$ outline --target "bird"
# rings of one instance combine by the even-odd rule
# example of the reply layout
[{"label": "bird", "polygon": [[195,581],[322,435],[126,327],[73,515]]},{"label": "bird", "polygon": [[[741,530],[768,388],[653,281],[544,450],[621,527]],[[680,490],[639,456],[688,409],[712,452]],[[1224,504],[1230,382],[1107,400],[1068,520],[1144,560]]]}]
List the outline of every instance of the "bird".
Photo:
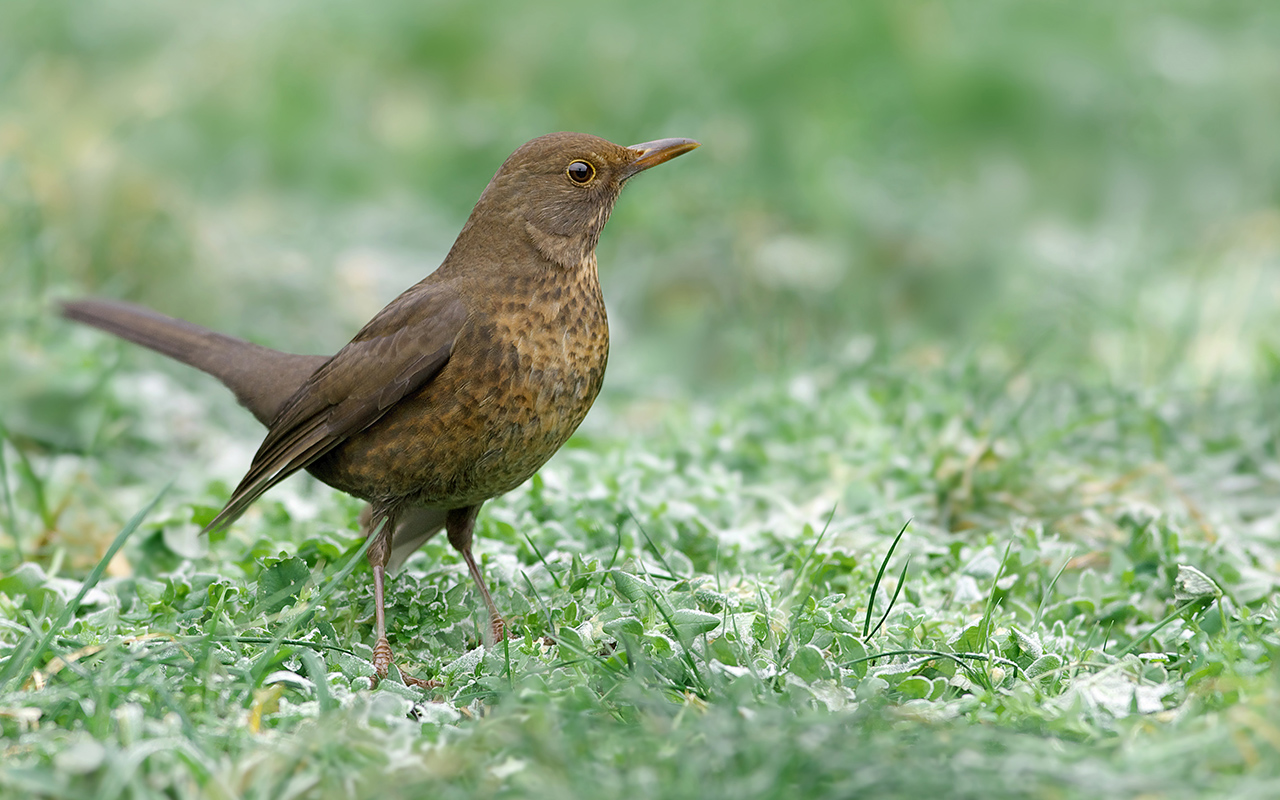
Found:
[{"label": "bird", "polygon": [[127,302],[97,298],[63,301],[62,315],[159,352],[218,378],[268,430],[243,478],[204,532],[226,528],[270,488],[303,469],[324,483],[368,502],[360,517],[373,579],[375,643],[372,653],[373,685],[387,676],[393,656],[385,631],[385,576],[442,529],[462,557],[487,609],[492,642],[505,637],[505,625],[472,552],[473,529],[482,504],[525,483],[566,441],[583,420],[601,388],[609,351],[609,331],[594,249],[624,185],[636,175],[697,148],[700,142],[685,138],[660,139],[626,147],[589,134],[562,132],[536,137],[515,150],[495,172],[440,266],[389,303],[333,356],[293,354],[274,350]]}]

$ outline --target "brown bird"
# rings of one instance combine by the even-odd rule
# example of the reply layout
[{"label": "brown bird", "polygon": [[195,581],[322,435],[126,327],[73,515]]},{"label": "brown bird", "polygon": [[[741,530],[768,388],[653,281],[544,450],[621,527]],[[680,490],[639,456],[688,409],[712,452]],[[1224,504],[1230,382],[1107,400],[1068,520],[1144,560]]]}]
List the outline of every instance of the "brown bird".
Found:
[{"label": "brown bird", "polygon": [[608,331],[594,248],[627,179],[698,147],[698,142],[676,137],[625,147],[583,133],[552,133],[517,148],[493,176],[440,268],[388,304],[333,357],[288,355],[125,303],[92,299],[63,303],[62,314],[165,354],[219,378],[269,430],[243,479],[206,531],[228,526],[268,489],[303,468],[325,483],[370,502],[362,519],[374,581],[376,642],[372,661],[378,678],[386,676],[391,660],[384,615],[384,576],[444,527],[450,542],[462,555],[486,605],[494,639],[504,636],[504,624],[471,552],[473,528],[481,504],[527,481],[561,446],[581,423],[601,387],[608,351]]}]

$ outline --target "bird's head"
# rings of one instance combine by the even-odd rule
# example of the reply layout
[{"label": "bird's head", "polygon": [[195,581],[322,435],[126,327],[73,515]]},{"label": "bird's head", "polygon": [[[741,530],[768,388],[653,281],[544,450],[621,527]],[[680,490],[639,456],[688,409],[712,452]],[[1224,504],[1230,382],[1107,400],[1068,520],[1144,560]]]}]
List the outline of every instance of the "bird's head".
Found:
[{"label": "bird's head", "polygon": [[525,236],[546,259],[569,269],[580,265],[592,254],[624,183],[637,174],[700,146],[696,141],[676,137],[625,147],[588,134],[563,132],[541,136],[522,145],[501,166],[479,200],[463,233],[483,222],[492,227],[494,235]]}]

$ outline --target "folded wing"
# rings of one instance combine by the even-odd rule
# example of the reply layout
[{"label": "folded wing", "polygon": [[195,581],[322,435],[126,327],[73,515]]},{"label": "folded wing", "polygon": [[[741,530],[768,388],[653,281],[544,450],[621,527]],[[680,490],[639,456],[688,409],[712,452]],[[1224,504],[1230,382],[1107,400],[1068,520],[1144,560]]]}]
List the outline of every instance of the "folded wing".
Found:
[{"label": "folded wing", "polygon": [[418,284],[377,315],[354,339],[321,367],[282,406],[249,469],[228,502],[205,530],[216,530],[229,524],[260,496],[288,476],[306,467],[350,437],[375,423],[400,400],[426,386],[446,364],[466,320],[466,307],[451,290],[441,285]]}]

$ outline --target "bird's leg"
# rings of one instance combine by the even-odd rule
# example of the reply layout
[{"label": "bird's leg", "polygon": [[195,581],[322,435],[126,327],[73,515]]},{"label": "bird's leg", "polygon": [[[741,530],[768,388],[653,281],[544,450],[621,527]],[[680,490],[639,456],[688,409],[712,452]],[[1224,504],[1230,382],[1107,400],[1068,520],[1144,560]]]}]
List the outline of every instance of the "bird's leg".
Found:
[{"label": "bird's leg", "polygon": [[371,566],[374,580],[375,626],[377,638],[373,651],[372,662],[376,675],[371,681],[372,686],[387,676],[392,657],[391,649],[386,636],[384,598],[384,588],[385,568],[390,555],[395,523],[395,515],[391,509],[384,507],[375,507],[371,516],[369,534],[375,537],[367,550],[367,558]]},{"label": "bird's leg", "polygon": [[490,616],[490,632],[494,643],[501,641],[505,638],[505,623],[498,611],[472,553],[471,547],[474,524],[481,504],[477,504],[472,506],[450,510],[446,517],[446,530],[450,544],[461,553],[472,577],[482,597]]},{"label": "bird's leg", "polygon": [[[398,515],[388,509],[374,506],[369,516],[367,532],[376,537],[370,544],[367,554],[374,576],[375,624],[377,638],[373,651],[372,662],[376,675],[370,679],[370,688],[376,688],[379,682],[387,676],[392,660],[392,652],[386,636],[384,590],[385,570],[391,551]],[[432,688],[440,684],[407,675],[401,672],[401,677],[405,684],[426,688]],[[383,523],[378,527],[379,519]]]}]

